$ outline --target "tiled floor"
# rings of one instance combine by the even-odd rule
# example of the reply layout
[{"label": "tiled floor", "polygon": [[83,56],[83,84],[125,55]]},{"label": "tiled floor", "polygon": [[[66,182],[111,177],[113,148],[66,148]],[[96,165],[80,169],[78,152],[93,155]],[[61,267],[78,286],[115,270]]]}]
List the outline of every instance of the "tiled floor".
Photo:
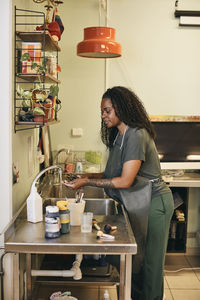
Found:
[{"label": "tiled floor", "polygon": [[[200,256],[187,256],[182,254],[178,255],[167,254],[165,264],[165,273],[164,284],[166,300],[200,300]],[[68,290],[70,290],[73,296],[81,300],[91,299],[96,300],[102,299],[105,289],[108,289],[110,296],[112,300],[117,300],[116,286],[112,287],[100,286],[102,287],[86,286],[88,287],[80,286],[77,290],[76,286],[69,287],[68,285]],[[41,285],[39,289],[38,296],[33,299],[42,300],[47,300],[52,293],[56,291],[61,289],[52,285],[45,286]],[[66,285],[63,289],[63,291],[66,291]],[[182,271],[176,272],[175,271],[182,269],[180,270]]]},{"label": "tiled floor", "polygon": [[[200,260],[200,256],[175,255],[167,255],[165,263],[165,279],[164,284],[166,300],[200,300]],[[183,269],[178,272],[171,272],[178,270]],[[193,268],[192,270],[187,268]],[[198,267],[199,269],[194,269]]]}]

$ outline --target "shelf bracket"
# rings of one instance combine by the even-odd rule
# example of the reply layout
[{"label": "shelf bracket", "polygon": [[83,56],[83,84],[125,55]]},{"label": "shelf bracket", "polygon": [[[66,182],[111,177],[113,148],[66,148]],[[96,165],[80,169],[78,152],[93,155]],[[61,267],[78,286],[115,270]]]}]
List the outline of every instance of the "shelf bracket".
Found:
[{"label": "shelf bracket", "polygon": [[180,18],[179,22],[179,26],[184,26],[199,27],[200,25],[200,11],[190,10],[179,10],[178,7],[178,0],[176,0],[175,5],[175,10],[174,15],[176,18]]}]

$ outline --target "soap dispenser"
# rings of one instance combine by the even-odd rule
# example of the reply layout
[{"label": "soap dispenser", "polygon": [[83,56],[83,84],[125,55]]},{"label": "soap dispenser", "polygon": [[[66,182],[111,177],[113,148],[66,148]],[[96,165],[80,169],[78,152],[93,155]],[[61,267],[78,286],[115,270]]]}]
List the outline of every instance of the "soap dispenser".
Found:
[{"label": "soap dispenser", "polygon": [[30,195],[28,196],[27,201],[27,218],[28,222],[37,223],[37,222],[41,222],[43,219],[42,201],[42,199],[38,192],[37,193],[37,188],[33,185],[31,189]]}]

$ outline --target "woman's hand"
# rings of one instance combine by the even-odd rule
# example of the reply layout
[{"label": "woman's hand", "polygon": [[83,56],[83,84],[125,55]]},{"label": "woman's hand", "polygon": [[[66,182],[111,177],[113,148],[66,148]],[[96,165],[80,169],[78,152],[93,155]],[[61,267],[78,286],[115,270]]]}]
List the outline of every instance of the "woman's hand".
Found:
[{"label": "woman's hand", "polygon": [[70,181],[65,180],[61,182],[63,183],[62,184],[68,187],[69,188],[74,190],[79,189],[79,188],[84,186],[87,185],[88,178],[86,177],[82,177],[84,178],[78,178],[74,180]]}]

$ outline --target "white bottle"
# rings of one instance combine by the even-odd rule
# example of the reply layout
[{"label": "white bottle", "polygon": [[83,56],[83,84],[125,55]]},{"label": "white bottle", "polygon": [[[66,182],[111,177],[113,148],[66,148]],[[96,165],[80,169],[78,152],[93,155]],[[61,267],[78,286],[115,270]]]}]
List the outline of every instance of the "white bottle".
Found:
[{"label": "white bottle", "polygon": [[109,294],[108,290],[106,289],[104,292],[103,300],[111,300]]},{"label": "white bottle", "polygon": [[28,196],[27,201],[27,218],[28,222],[36,223],[39,222],[43,221],[43,216],[42,199],[40,195],[39,195],[35,186],[34,185],[31,189],[30,195]]}]

